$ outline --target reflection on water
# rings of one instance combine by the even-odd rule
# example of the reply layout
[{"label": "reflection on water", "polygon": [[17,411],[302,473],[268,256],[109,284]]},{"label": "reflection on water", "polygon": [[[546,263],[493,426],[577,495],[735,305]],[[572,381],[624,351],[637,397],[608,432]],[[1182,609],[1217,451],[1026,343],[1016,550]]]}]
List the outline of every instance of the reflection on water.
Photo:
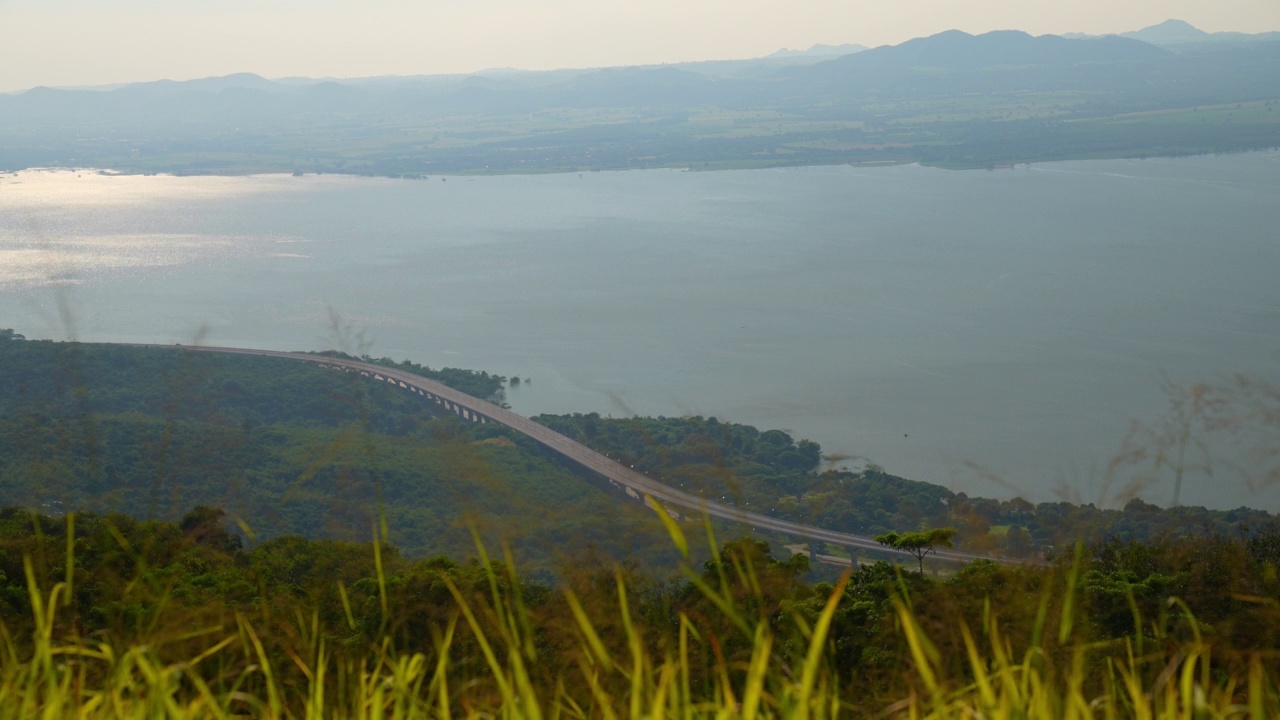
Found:
[{"label": "reflection on water", "polygon": [[40,169],[0,175],[0,197],[4,207],[31,211],[61,208],[122,207],[170,202],[221,199],[265,192],[286,192],[302,188],[298,183],[290,183],[288,175],[266,175],[239,177],[153,175],[123,175],[91,169]]},{"label": "reflection on water", "polygon": [[182,265],[226,255],[245,245],[245,241],[227,237],[211,238],[195,235],[152,234],[148,235],[116,235],[89,237],[57,237],[28,239],[5,243],[0,249],[0,288],[8,284],[79,284],[132,271]]},{"label": "reflection on water", "polygon": [[[88,169],[40,169],[0,175],[0,287],[17,284],[65,286],[130,275],[130,271],[163,268],[212,260],[247,250],[249,238],[196,233],[140,232],[165,223],[163,219],[147,223],[147,212],[164,213],[171,204],[227,200],[240,196],[295,192],[302,187],[279,175],[244,177],[180,177],[169,175],[133,176]],[[139,216],[126,228],[117,227],[120,211]]]}]

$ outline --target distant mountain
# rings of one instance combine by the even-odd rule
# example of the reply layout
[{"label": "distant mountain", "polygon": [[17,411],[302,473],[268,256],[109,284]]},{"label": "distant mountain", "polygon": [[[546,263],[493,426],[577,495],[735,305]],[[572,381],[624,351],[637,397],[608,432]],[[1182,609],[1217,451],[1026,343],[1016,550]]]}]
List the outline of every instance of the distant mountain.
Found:
[{"label": "distant mountain", "polygon": [[[1201,30],[1182,20],[1171,19],[1161,23],[1138,30],[1120,34],[1121,37],[1131,38],[1158,45],[1198,42],[1212,39],[1213,35]],[[1248,37],[1237,33],[1230,33],[1242,37]]]},{"label": "distant mountain", "polygon": [[[109,167],[137,172],[217,172],[314,171],[423,176],[455,172],[511,172],[646,167],[725,167],[919,161],[967,167],[1066,157],[1165,155],[1280,147],[1280,53],[1280,42],[1236,42],[1175,22],[1137,32],[1138,37],[1066,37],[1003,31],[974,35],[955,30],[869,50],[855,45],[820,46],[753,59],[541,72],[496,69],[468,75],[270,80],[248,73],[180,82],[166,80],[91,91],[43,88],[0,97],[0,169],[51,166]],[[1186,123],[1148,114],[1185,111]]]},{"label": "distant mountain", "polygon": [[790,78],[815,92],[824,87],[829,93],[838,89],[846,96],[859,93],[904,93],[929,95],[1000,91],[1012,88],[1024,90],[1080,89],[1114,82],[1120,67],[1126,77],[1134,72],[1150,72],[1150,68],[1174,57],[1171,52],[1137,40],[1115,37],[1069,39],[1054,35],[1034,36],[1018,31],[999,31],[976,35],[953,30],[891,46],[884,46],[787,71]]},{"label": "distant mountain", "polygon": [[868,50],[867,46],[856,44],[842,44],[836,45],[816,44],[805,50],[782,48],[760,59],[773,59],[807,57],[834,57],[852,54]]},{"label": "distant mountain", "polygon": [[[1161,23],[1130,32],[1120,33],[1118,37],[1133,39],[1154,45],[1167,47],[1192,45],[1206,43],[1231,43],[1280,41],[1280,32],[1270,32],[1254,34],[1235,32],[1219,32],[1211,33],[1201,30],[1182,20],[1170,19]],[[1085,39],[1111,36],[1094,36],[1078,33],[1074,33],[1063,36],[1073,39]]]},{"label": "distant mountain", "polygon": [[1099,38],[1069,39],[1053,35],[1033,36],[1021,31],[997,31],[975,36],[958,30],[951,30],[939,34],[907,41],[898,45],[885,46],[826,62],[824,66],[854,68],[865,70],[910,69],[929,67],[957,70],[969,70],[1002,66],[1053,66],[1086,63],[1112,63],[1159,59],[1168,53],[1144,42],[1111,36]]},{"label": "distant mountain", "polygon": [[204,92],[218,92],[229,89],[275,90],[279,84],[253,73],[238,73],[229,75],[183,81],[161,80],[149,82],[131,83],[123,88],[133,92],[195,91]]}]

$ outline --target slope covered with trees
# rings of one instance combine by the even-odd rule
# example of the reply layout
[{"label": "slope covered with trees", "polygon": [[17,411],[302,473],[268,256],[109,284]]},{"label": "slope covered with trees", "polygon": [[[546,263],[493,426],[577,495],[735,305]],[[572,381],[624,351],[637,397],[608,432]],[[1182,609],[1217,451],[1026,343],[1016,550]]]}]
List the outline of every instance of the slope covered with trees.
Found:
[{"label": "slope covered with trees", "polygon": [[[422,399],[351,375],[293,361],[119,346],[0,340],[0,481],[4,503],[57,512],[73,508],[126,514],[143,519],[174,520],[195,504],[221,507],[258,541],[288,534],[361,541],[371,537],[375,523],[385,519],[392,541],[412,556],[464,553],[473,543],[469,526],[475,524],[491,542],[501,538],[528,546],[528,557],[545,569],[591,545],[619,559],[653,545],[643,539],[657,527],[648,512],[588,483],[530,441],[499,426],[465,424]],[[494,396],[503,385],[501,376],[381,361],[427,374],[470,393]]]},{"label": "slope covered with trees", "polygon": [[[195,504],[222,507],[258,540],[295,533],[314,538],[365,540],[379,518],[385,519],[393,541],[411,556],[464,552],[472,545],[469,525],[476,524],[491,538],[529,544],[543,569],[591,545],[614,557],[652,553],[653,519],[615,490],[523,436],[500,426],[463,423],[419,398],[352,375],[286,360],[116,346],[24,341],[10,332],[0,344],[0,477],[6,503],[52,512],[75,508],[172,521]],[[1028,558],[1071,546],[1078,538],[1152,541],[1167,535],[1234,535],[1269,523],[1272,515],[1258,510],[1213,511],[1190,507],[1163,509],[1136,499],[1120,510],[1073,504],[972,498],[939,486],[894,476],[873,465],[859,471],[828,467],[817,444],[785,433],[700,417],[612,419],[580,414],[536,417],[540,422],[676,488],[766,514],[866,537],[954,526],[959,549]],[[382,359],[378,362],[434,377],[465,391],[501,401],[502,376]],[[844,554],[845,549],[814,544],[815,553]]]},{"label": "slope covered with trees", "polygon": [[538,421],[643,472],[679,488],[757,511],[834,530],[870,536],[929,528],[956,527],[959,548],[1022,558],[1072,545],[1078,539],[1100,541],[1110,537],[1149,542],[1167,535],[1234,535],[1273,521],[1269,512],[1247,508],[1223,511],[1188,506],[1161,508],[1134,498],[1121,509],[1060,502],[1031,503],[1019,497],[1006,500],[973,497],[933,484],[897,477],[872,464],[859,471],[825,468],[819,445],[808,440],[796,440],[781,430],[760,431],[754,427],[700,417],[668,418],[604,418],[595,413],[536,417]]}]

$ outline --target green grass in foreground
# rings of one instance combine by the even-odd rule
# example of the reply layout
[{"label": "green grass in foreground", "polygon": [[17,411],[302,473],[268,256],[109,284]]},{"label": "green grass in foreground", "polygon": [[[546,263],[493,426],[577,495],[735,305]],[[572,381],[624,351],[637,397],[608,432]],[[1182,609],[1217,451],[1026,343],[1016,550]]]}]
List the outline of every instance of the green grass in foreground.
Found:
[{"label": "green grass in foreground", "polygon": [[[1081,640],[1077,594],[1081,557],[1059,569],[1062,586],[1046,583],[1038,597],[1028,597],[1036,618],[1028,627],[1008,633],[1000,617],[1009,609],[986,602],[979,625],[958,627],[963,649],[951,658],[940,652],[911,598],[911,579],[900,574],[892,601],[897,631],[908,650],[901,663],[904,693],[869,703],[846,692],[860,678],[842,677],[831,660],[833,628],[848,575],[808,619],[798,609],[774,619],[757,610],[768,591],[768,571],[743,554],[720,554],[708,529],[714,559],[699,572],[686,562],[685,576],[701,597],[679,613],[671,641],[656,652],[628,599],[628,573],[620,571],[594,594],[616,598],[611,608],[589,601],[587,589],[563,589],[565,645],[554,654],[563,661],[547,667],[548,631],[535,624],[517,575],[479,550],[483,577],[475,588],[461,587],[445,575],[441,591],[456,603],[447,620],[429,628],[434,653],[401,652],[387,623],[397,610],[389,607],[380,543],[373,545],[383,622],[372,643],[352,647],[322,632],[320,618],[299,613],[285,624],[290,643],[264,635],[264,624],[248,611],[237,611],[226,620],[164,631],[154,624],[127,645],[68,627],[63,608],[78,591],[70,569],[64,578],[41,578],[31,557],[24,560],[33,624],[30,639],[0,627],[0,718],[413,718],[496,717],[513,718],[726,717],[1093,718],[1262,718],[1280,715],[1273,651],[1224,656],[1179,601],[1170,601],[1174,623],[1144,619],[1133,604],[1134,634],[1106,644]],[[676,524],[660,514],[677,549],[687,558],[690,544]],[[76,567],[73,515],[67,519],[66,568]],[[348,622],[356,624],[344,589],[339,586]],[[186,648],[184,658],[172,659],[172,647]]]}]

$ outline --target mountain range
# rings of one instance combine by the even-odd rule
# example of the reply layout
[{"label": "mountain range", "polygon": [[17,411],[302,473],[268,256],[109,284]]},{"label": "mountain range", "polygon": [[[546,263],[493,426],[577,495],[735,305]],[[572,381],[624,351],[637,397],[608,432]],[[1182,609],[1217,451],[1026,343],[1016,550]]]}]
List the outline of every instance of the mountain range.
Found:
[{"label": "mountain range", "polygon": [[[1176,47],[1206,43],[1274,42],[1280,40],[1280,32],[1269,32],[1254,34],[1235,32],[1205,32],[1184,21],[1176,19],[1170,19],[1161,23],[1134,31],[1119,34],[1120,37],[1138,40],[1155,45]],[[1097,37],[1078,33],[1063,35],[1070,39]]]},{"label": "mountain range", "polygon": [[[1167,154],[1280,146],[1280,130],[1270,104],[1280,98],[1280,43],[1266,35],[1209,34],[1172,20],[1125,36],[1067,37],[999,31],[975,35],[953,30],[887,47],[821,46],[746,60],[541,72],[494,70],[466,75],[383,77],[348,80],[293,78],[269,80],[251,72],[182,82],[163,80],[100,90],[39,88],[0,97],[0,169],[65,165],[165,172],[337,171],[392,175],[452,172],[512,172],[649,167],[730,167],[793,164],[920,161],[963,166],[1072,157]],[[1162,120],[1141,131],[1127,116],[1196,112],[1200,108],[1217,108],[1192,122]]]}]

